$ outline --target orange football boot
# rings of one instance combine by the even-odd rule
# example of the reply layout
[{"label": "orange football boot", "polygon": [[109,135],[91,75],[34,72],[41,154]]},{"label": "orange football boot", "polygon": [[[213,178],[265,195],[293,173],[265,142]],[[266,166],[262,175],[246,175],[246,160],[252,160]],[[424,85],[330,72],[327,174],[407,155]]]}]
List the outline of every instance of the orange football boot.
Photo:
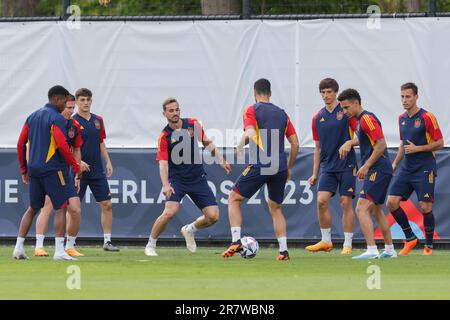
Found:
[{"label": "orange football boot", "polygon": [[418,242],[418,238],[416,238],[410,241],[404,241],[404,245],[403,249],[399,252],[399,255],[408,255],[412,249],[416,246]]}]

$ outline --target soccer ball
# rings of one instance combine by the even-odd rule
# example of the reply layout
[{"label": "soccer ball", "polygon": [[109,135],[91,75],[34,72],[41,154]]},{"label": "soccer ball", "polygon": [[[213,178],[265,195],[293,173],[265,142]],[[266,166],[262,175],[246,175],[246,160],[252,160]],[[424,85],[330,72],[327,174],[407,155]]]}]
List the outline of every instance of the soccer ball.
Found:
[{"label": "soccer ball", "polygon": [[257,241],[252,237],[248,236],[245,236],[240,239],[242,246],[242,251],[241,249],[240,254],[243,258],[247,259],[250,259],[255,257],[259,249],[259,245]]}]

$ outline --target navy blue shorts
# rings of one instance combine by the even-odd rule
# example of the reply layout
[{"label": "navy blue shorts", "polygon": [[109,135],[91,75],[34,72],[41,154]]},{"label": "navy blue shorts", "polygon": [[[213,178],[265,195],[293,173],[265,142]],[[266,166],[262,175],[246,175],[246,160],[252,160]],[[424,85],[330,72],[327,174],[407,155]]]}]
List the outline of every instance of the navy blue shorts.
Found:
[{"label": "navy blue shorts", "polygon": [[363,183],[363,187],[358,197],[369,200],[378,205],[384,204],[389,186],[390,182],[392,178],[392,174],[388,174],[381,172],[373,171],[369,171],[365,178]]},{"label": "navy blue shorts", "polygon": [[269,199],[279,204],[282,204],[284,198],[284,194],[287,177],[288,173],[287,170],[281,171],[273,175],[261,175],[261,168],[257,167],[256,168],[249,164],[239,177],[235,183],[234,191],[246,198],[251,198],[265,183],[267,186]]},{"label": "navy blue shorts", "polygon": [[170,180],[171,186],[175,192],[165,201],[171,201],[180,202],[186,194],[188,195],[197,207],[201,210],[209,206],[216,206],[217,202],[215,197],[206,179],[207,178],[202,177],[199,181],[186,183],[176,180]]},{"label": "navy blue shorts", "polygon": [[342,196],[350,196],[353,198],[355,197],[356,177],[356,167],[352,170],[348,170],[341,172],[326,172],[320,173],[318,184],[318,191],[324,191],[332,193],[332,196],[334,196],[338,187],[339,187],[339,194]]},{"label": "navy blue shorts", "polygon": [[43,207],[45,202],[45,196],[48,195],[51,200],[54,209],[57,210],[66,207],[70,198],[74,197],[78,197],[73,180],[68,173],[65,173],[61,170],[60,170],[44,177],[36,178],[38,177],[30,177],[30,206],[34,209],[39,209]]},{"label": "navy blue shorts", "polygon": [[389,195],[394,196],[401,196],[403,201],[407,200],[414,190],[416,192],[418,200],[425,202],[434,202],[434,192],[435,180],[436,176],[434,171],[421,170],[418,172],[412,174],[404,171],[400,169],[394,179],[389,191]]},{"label": "navy blue shorts", "polygon": [[90,189],[95,198],[96,202],[100,202],[111,199],[111,195],[108,183],[106,177],[103,178],[92,179],[88,178],[82,179],[81,178],[79,195],[81,200],[84,198],[88,185]]}]

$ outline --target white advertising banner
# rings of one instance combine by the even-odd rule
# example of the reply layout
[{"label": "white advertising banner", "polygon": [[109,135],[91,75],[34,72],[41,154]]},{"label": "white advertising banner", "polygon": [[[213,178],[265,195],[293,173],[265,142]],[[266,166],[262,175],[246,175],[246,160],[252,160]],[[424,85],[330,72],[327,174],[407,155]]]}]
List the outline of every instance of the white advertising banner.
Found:
[{"label": "white advertising banner", "polygon": [[20,130],[27,116],[46,102],[48,89],[55,84],[62,84],[73,93],[80,87],[88,87],[94,92],[92,112],[104,116],[108,147],[125,148],[156,147],[158,137],[166,122],[162,115],[162,101],[168,97],[176,97],[180,103],[182,117],[195,117],[202,122],[207,133],[214,138],[219,146],[233,146],[242,129],[242,110],[254,102],[252,86],[255,80],[265,77],[272,82],[272,101],[287,111],[296,127],[302,146],[312,147],[311,119],[323,105],[318,88],[319,81],[326,77],[336,78],[342,88],[355,87],[361,94],[365,108],[375,113],[381,121],[389,147],[396,147],[399,142],[397,117],[403,111],[400,99],[400,85],[411,80],[419,86],[419,105],[435,114],[443,132],[446,145],[450,145],[450,84],[448,78],[450,71],[450,18],[417,18],[413,19],[383,19],[374,25],[363,19],[296,21],[256,21],[134,22],[81,22],[78,29],[68,28],[66,22],[0,23],[0,147],[15,147]]}]

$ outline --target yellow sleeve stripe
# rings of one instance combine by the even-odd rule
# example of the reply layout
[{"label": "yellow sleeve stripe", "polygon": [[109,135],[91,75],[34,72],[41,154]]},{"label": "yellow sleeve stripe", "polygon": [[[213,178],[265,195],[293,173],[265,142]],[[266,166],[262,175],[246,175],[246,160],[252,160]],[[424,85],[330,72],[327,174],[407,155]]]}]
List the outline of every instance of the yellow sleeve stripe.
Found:
[{"label": "yellow sleeve stripe", "polygon": [[376,129],[375,128],[375,127],[371,119],[368,115],[363,115],[363,117],[366,123],[371,131]]},{"label": "yellow sleeve stripe", "polygon": [[431,120],[431,121],[433,125],[434,129],[438,129],[439,127],[436,119],[434,115],[435,114],[433,114],[429,112],[427,112],[427,114]]}]

